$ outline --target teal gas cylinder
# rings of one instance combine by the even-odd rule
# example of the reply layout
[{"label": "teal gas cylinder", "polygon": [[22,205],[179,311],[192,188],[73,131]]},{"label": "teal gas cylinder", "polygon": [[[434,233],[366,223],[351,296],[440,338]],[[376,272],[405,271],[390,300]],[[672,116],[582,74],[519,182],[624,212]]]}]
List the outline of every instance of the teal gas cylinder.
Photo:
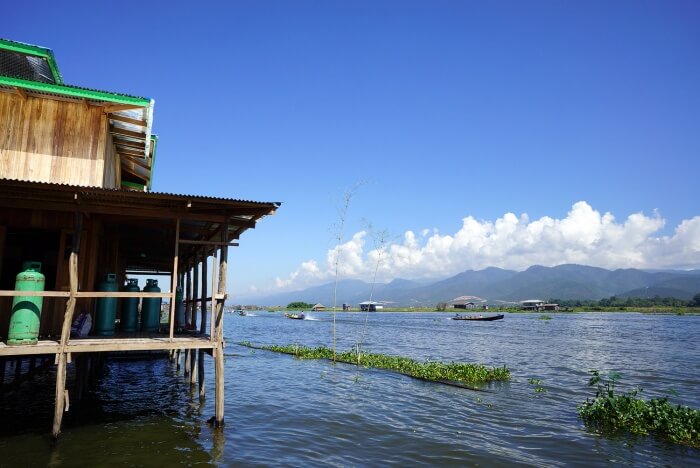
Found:
[{"label": "teal gas cylinder", "polygon": [[[160,315],[162,298],[144,298],[142,302],[141,319],[141,331],[150,332],[157,332],[160,327]],[[158,281],[155,279],[147,279],[147,283],[142,292],[161,292],[161,290],[158,286]]]},{"label": "teal gas cylinder", "polygon": [[176,328],[181,329],[185,327],[185,305],[183,301],[183,292],[182,287],[178,286],[176,289],[175,301],[175,324]]},{"label": "teal gas cylinder", "polygon": [[[38,296],[14,296],[12,304],[12,308],[7,345],[29,345],[36,344],[38,339],[43,298]],[[45,276],[41,273],[41,262],[27,261],[22,264],[22,271],[16,275],[15,291],[44,291]]]},{"label": "teal gas cylinder", "polygon": [[[121,330],[124,332],[135,332],[138,328],[138,310],[140,299],[138,298],[123,298],[121,302]],[[140,289],[138,285],[138,279],[127,279],[127,283],[123,290],[126,292],[140,292]]]},{"label": "teal gas cylinder", "polygon": [[[102,336],[107,336],[114,335],[117,306],[117,298],[113,297],[107,298],[98,298],[96,306],[96,314],[94,331],[95,335]],[[104,279],[98,286],[98,292],[114,292],[118,291],[118,286],[116,274],[110,273],[105,275]]]}]

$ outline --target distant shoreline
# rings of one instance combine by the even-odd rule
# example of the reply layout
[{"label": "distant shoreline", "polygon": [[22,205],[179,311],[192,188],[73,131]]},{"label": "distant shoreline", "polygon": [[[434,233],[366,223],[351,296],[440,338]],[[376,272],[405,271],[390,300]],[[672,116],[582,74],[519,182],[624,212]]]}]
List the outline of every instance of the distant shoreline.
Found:
[{"label": "distant shoreline", "polygon": [[[518,314],[559,314],[582,313],[609,312],[620,313],[637,313],[671,315],[700,315],[700,307],[656,307],[573,307],[562,310],[553,310],[541,311],[523,310],[516,308],[495,308],[486,310],[480,309],[458,309],[438,310],[434,307],[420,307],[408,308],[404,307],[388,308],[386,307],[381,310],[372,313],[401,312],[414,313],[457,313],[462,314],[477,313],[481,314],[498,313],[504,312]],[[337,313],[359,313],[366,312],[356,308],[352,308],[348,310],[336,310]],[[292,310],[302,310],[300,309],[294,309],[278,308],[261,308],[270,312]],[[321,311],[313,311],[306,309],[304,311],[309,313],[318,312],[334,312],[331,308]]]}]

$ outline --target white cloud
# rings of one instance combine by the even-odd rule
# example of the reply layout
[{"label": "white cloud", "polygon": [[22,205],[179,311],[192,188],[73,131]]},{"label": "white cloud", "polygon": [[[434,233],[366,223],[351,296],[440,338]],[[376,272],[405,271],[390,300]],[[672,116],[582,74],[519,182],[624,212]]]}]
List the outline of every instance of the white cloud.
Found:
[{"label": "white cloud", "polygon": [[685,220],[675,228],[673,235],[655,237],[654,234],[664,227],[665,222],[656,211],[650,216],[635,212],[620,224],[610,212],[602,214],[583,200],[574,204],[564,219],[555,219],[547,216],[531,221],[526,213],[518,217],[512,213],[507,213],[494,221],[478,220],[470,216],[463,219],[462,227],[452,235],[441,235],[437,229],[422,229],[418,237],[413,231],[405,232],[402,241],[386,244],[381,252],[371,246],[365,253],[368,233],[364,231],[357,232],[350,240],[327,251],[325,264],[320,266],[313,260],[305,262],[285,279],[276,278],[277,290],[299,289],[335,278],[336,258],[339,278],[357,278],[370,281],[380,259],[377,281],[386,281],[397,277],[412,278],[446,276],[470,269],[480,269],[491,266],[519,270],[535,265],[551,266],[568,263],[575,263],[611,268],[696,268],[700,266],[700,216]]}]

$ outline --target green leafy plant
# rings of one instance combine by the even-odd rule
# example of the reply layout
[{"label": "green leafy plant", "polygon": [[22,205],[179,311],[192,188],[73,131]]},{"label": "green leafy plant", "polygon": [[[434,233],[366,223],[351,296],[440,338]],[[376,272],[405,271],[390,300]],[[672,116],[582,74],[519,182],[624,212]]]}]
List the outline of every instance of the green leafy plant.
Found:
[{"label": "green leafy plant", "polygon": [[643,391],[639,387],[622,394],[615,392],[615,385],[621,376],[616,373],[610,374],[606,380],[598,370],[591,370],[590,386],[596,387],[596,396],[577,407],[578,414],[587,426],[604,434],[614,434],[626,431],[638,435],[646,435],[651,434],[674,443],[688,445],[696,448],[700,447],[700,411],[683,406],[670,404],[666,397],[646,401],[639,396]]},{"label": "green leafy plant", "polygon": [[548,391],[541,385],[543,380],[534,378],[529,378],[528,383],[534,386],[534,389],[535,393],[545,393]]}]

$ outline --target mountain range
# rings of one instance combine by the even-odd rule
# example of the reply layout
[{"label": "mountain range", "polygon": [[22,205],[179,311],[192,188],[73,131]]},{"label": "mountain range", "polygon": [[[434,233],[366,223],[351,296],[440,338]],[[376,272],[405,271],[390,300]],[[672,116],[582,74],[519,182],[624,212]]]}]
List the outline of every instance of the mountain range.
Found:
[{"label": "mountain range", "polygon": [[[441,302],[448,302],[460,296],[476,296],[493,304],[534,299],[546,300],[552,298],[578,300],[598,300],[612,296],[623,297],[673,297],[686,300],[700,292],[700,270],[680,271],[676,270],[652,271],[629,269],[608,270],[603,268],[570,264],[551,267],[533,266],[521,272],[491,267],[481,270],[468,270],[446,279],[419,281],[396,279],[388,283],[371,284],[360,280],[343,280],[338,282],[336,303],[339,307],[343,303],[354,305],[369,299],[371,292],[372,300],[385,303],[389,306],[431,306]],[[285,305],[295,300],[332,306],[335,283],[332,282],[298,291],[281,293],[256,298],[250,302],[265,306]]]}]

